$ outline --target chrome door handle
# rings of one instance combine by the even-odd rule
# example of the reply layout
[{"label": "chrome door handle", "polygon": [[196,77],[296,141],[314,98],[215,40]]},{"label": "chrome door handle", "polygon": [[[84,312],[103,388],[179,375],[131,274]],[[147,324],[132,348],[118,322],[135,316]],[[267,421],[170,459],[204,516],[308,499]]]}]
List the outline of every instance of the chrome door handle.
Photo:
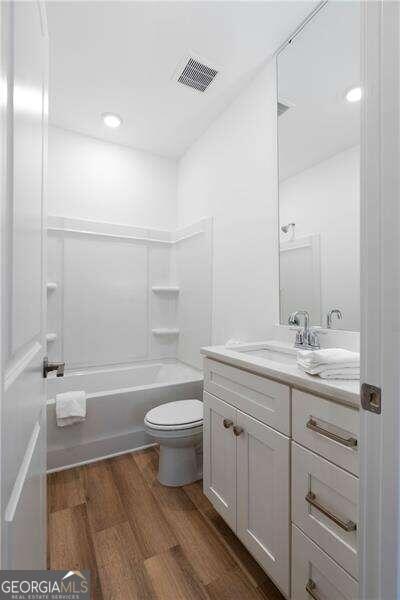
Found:
[{"label": "chrome door handle", "polygon": [[357,525],[352,521],[343,519],[333,513],[318,502],[314,493],[309,492],[305,498],[306,501],[320,512],[326,516],[345,531],[348,532],[357,530]]},{"label": "chrome door handle", "polygon": [[240,436],[243,432],[244,431],[242,427],[235,425],[233,428],[234,435],[236,436]]},{"label": "chrome door handle", "polygon": [[358,444],[357,439],[353,437],[346,438],[339,435],[326,429],[325,429],[318,425],[316,419],[310,418],[306,425],[307,428],[318,433],[323,436],[333,440],[347,447],[356,448]]},{"label": "chrome door handle", "polygon": [[233,424],[233,421],[225,418],[224,420],[223,418],[223,425],[225,429],[229,429]]},{"label": "chrome door handle", "polygon": [[56,371],[56,376],[59,377],[63,377],[64,375],[65,366],[65,362],[50,362],[48,361],[48,357],[45,357],[43,361],[43,377],[46,378],[49,372]]},{"label": "chrome door handle", "polygon": [[315,591],[317,586],[316,585],[314,581],[310,578],[307,583],[305,589],[308,594],[315,600],[320,600],[318,596],[316,595]]}]

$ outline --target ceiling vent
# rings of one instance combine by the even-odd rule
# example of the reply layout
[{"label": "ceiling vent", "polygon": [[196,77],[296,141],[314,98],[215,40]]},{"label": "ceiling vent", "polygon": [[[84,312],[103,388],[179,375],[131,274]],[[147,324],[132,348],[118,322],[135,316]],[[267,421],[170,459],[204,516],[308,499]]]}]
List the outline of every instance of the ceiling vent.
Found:
[{"label": "ceiling vent", "polygon": [[282,116],[285,113],[291,108],[291,105],[283,102],[282,101],[278,101],[277,104],[277,109],[278,117]]},{"label": "ceiling vent", "polygon": [[218,70],[192,57],[185,61],[184,67],[179,69],[176,76],[176,80],[180,83],[186,86],[201,92],[205,92],[214,80],[218,73]]}]

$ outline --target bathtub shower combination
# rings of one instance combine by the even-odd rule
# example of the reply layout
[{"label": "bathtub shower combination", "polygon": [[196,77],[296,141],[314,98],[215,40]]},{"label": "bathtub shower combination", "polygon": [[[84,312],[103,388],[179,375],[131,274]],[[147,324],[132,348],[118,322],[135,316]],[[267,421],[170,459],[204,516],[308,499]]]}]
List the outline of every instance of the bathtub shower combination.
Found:
[{"label": "bathtub shower combination", "polygon": [[[48,382],[49,397],[47,410],[48,432],[48,467],[50,471],[143,447],[154,444],[154,440],[146,433],[143,425],[146,413],[151,409],[168,402],[190,398],[202,399],[203,376],[200,371],[182,363],[173,361],[150,364],[138,364],[134,366],[110,369],[78,371],[67,373],[63,378],[49,377]],[[87,416],[85,421],[65,428],[57,428],[55,413],[55,394],[73,390],[85,390],[87,394]]]},{"label": "bathtub shower combination", "polygon": [[[144,419],[150,410],[166,403],[189,399],[202,400],[202,370],[199,348],[210,343],[211,323],[211,220],[205,219],[184,229],[171,232],[58,217],[48,217],[48,329],[47,340],[49,361],[66,360],[65,378],[56,378],[53,374],[48,377],[48,471],[55,470],[155,444],[155,436],[148,434]],[[62,392],[84,391],[86,395],[86,417],[84,421],[65,427],[56,426],[56,396]]]}]

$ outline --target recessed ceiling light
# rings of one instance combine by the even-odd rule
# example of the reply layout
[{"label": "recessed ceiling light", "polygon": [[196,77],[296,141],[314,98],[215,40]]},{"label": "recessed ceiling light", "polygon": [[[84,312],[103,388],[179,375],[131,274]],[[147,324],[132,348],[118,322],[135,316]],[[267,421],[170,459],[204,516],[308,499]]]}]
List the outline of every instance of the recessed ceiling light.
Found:
[{"label": "recessed ceiling light", "polygon": [[103,113],[102,116],[103,121],[105,125],[111,128],[117,128],[121,125],[122,121],[121,117],[115,114],[111,113]]},{"label": "recessed ceiling light", "polygon": [[346,94],[346,100],[351,103],[360,101],[362,97],[362,88],[358,86],[357,86],[348,90]]}]

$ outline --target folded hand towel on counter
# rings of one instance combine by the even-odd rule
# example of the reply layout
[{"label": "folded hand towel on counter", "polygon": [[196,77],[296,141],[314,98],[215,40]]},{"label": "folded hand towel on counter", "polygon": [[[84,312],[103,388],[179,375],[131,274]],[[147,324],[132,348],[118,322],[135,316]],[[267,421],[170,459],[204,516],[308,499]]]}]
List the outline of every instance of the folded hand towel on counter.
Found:
[{"label": "folded hand towel on counter", "polygon": [[83,391],[73,391],[62,393],[56,395],[56,417],[58,426],[62,427],[83,421],[86,417],[86,393]]},{"label": "folded hand towel on counter", "polygon": [[299,350],[297,357],[297,364],[302,370],[311,375],[318,375],[324,379],[331,379],[354,380],[359,379],[360,375],[359,364],[359,353],[339,348],[329,348],[331,349],[311,350]]},{"label": "folded hand towel on counter", "polygon": [[323,371],[318,374],[320,378],[327,379],[354,380],[359,380],[360,376],[360,368],[346,368],[344,369],[327,369]]},{"label": "folded hand towel on counter", "polygon": [[312,368],[321,365],[331,365],[344,364],[348,365],[353,363],[359,364],[359,353],[339,348],[326,348],[328,349],[310,350],[299,350],[297,356],[298,362],[301,362]]},{"label": "folded hand towel on counter", "polygon": [[322,364],[315,366],[310,366],[302,360],[298,360],[297,363],[299,367],[303,369],[307,373],[315,375],[315,374],[319,374],[324,371],[330,369],[338,370],[355,369],[359,369],[359,362],[345,363],[326,364]]}]

